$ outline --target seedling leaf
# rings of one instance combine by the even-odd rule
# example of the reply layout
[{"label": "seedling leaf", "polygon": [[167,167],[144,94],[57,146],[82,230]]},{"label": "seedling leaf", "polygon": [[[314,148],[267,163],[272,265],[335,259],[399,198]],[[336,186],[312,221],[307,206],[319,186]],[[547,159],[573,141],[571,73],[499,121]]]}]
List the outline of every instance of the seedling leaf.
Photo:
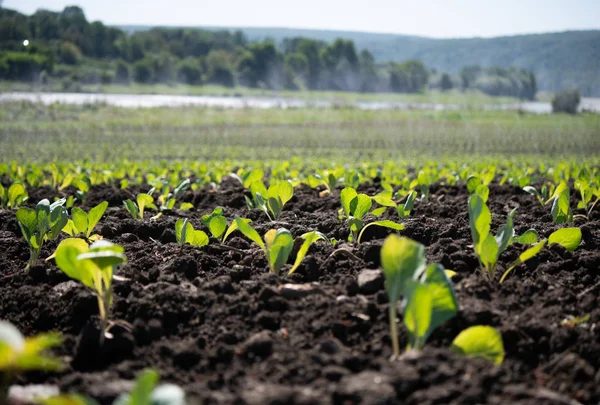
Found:
[{"label": "seedling leaf", "polygon": [[497,365],[501,364],[504,358],[504,348],[501,335],[495,328],[488,326],[473,326],[462,331],[453,341],[451,348],[455,352],[470,357],[475,357],[487,359]]}]

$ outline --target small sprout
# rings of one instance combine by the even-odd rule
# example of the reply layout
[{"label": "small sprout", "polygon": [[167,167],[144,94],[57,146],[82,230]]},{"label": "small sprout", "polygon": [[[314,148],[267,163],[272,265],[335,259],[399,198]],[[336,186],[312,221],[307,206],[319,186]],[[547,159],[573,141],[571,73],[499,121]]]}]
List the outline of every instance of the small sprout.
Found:
[{"label": "small sprout", "polygon": [[0,379],[0,403],[5,403],[8,388],[13,375],[24,372],[31,371],[59,371],[65,368],[63,363],[60,359],[45,354],[46,350],[59,345],[63,342],[59,333],[46,333],[27,338],[22,335],[17,328],[10,323],[5,321],[0,321],[0,375],[3,374],[3,378]]},{"label": "small sprout", "polygon": [[563,180],[556,188],[551,198],[547,202],[553,201],[551,211],[554,223],[559,224],[564,224],[573,221],[573,214],[572,210],[570,206],[570,193],[567,185]]},{"label": "small sprout", "polygon": [[123,201],[125,207],[134,219],[144,219],[144,212],[146,208],[157,210],[157,208],[154,202],[154,198],[149,194],[145,194],[141,193],[136,196],[136,203],[128,199],[128,200]]},{"label": "small sprout", "polygon": [[10,209],[19,207],[23,204],[28,200],[28,196],[27,192],[25,188],[22,184],[18,183],[14,183],[6,188],[0,184],[0,207],[5,207]]},{"label": "small sprout", "polygon": [[290,181],[283,181],[273,184],[267,189],[260,179],[251,184],[250,189],[253,199],[246,198],[247,205],[249,209],[259,209],[263,211],[271,221],[278,220],[285,205],[293,196],[294,189]]},{"label": "small sprout", "polygon": [[170,191],[169,183],[165,181],[160,189],[161,195],[157,198],[157,202],[161,211],[174,208],[178,198],[190,187],[190,179],[186,179],[174,188],[173,192]]},{"label": "small sprout", "polygon": [[590,319],[590,314],[587,314],[587,315],[576,317],[570,315],[561,321],[560,325],[572,328],[577,327],[575,326],[585,327]]},{"label": "small sprout", "polygon": [[[372,206],[372,198],[365,194],[358,194],[355,189],[347,187],[340,192],[340,196],[342,208],[340,211],[340,218],[345,218],[350,226],[350,233],[348,239],[350,241],[355,241],[359,244],[364,229],[370,226],[378,226],[385,227],[396,230],[403,230],[404,226],[389,220],[377,221],[371,223],[365,226],[363,221],[364,217],[368,214]],[[376,198],[383,204],[389,204],[389,201],[383,196],[381,196]]]},{"label": "small sprout", "polygon": [[113,274],[118,265],[126,262],[123,247],[102,239],[89,246],[84,240],[76,238],[67,238],[60,243],[56,251],[55,261],[60,270],[69,277],[82,283],[96,294],[101,322],[102,340],[106,337],[111,338],[109,333],[110,313],[113,300],[112,289]]},{"label": "small sprout", "polygon": [[[473,193],[469,199],[469,215],[470,225],[473,242],[473,248],[479,260],[480,266],[484,274],[490,279],[494,278],[496,266],[500,255],[514,242],[513,218],[516,212],[516,207],[508,214],[505,225],[501,227],[496,237],[490,232],[491,218],[491,213],[485,202],[484,198],[479,193]],[[529,233],[525,239],[530,240],[532,235]],[[537,254],[539,250],[534,253]]]},{"label": "small sprout", "polygon": [[122,395],[116,399],[113,405],[185,405],[185,393],[180,387],[173,384],[162,384],[157,386],[159,379],[159,374],[154,370],[148,369],[142,371],[137,377],[133,388],[130,393]]},{"label": "small sprout", "polygon": [[503,361],[505,353],[501,334],[492,326],[473,326],[466,329],[459,333],[452,343],[451,350],[457,353],[468,357],[483,358],[491,361],[496,365],[500,365]]},{"label": "small sprout", "polygon": [[266,232],[264,236],[264,242],[256,231],[244,219],[236,218],[235,221],[240,232],[249,239],[259,245],[263,251],[269,264],[270,272],[278,272],[287,262],[289,256],[293,248],[293,238],[290,232],[286,228],[272,229]]},{"label": "small sprout", "polygon": [[409,333],[409,343],[407,348],[421,349],[432,332],[445,321],[452,318],[458,310],[457,300],[451,283],[442,266],[437,264],[426,266],[425,250],[423,245],[407,238],[390,235],[385,240],[381,250],[381,261],[386,281],[386,288],[390,302],[389,311],[390,330],[394,352],[394,357],[398,357],[400,353],[396,320],[396,309],[399,298],[404,297],[403,305],[404,323]]},{"label": "small sprout", "polygon": [[539,239],[539,236],[536,230],[532,229],[529,229],[521,235],[516,238],[516,242],[517,242],[523,245],[530,245],[538,243]]},{"label": "small sprout", "polygon": [[[227,229],[227,219],[223,215],[223,209],[220,207],[216,207],[211,214],[205,215],[202,216],[202,221],[204,225],[208,228],[214,238],[218,239],[223,245],[227,239],[234,231],[238,229],[236,221],[233,221]],[[240,220],[246,223],[250,223],[252,221],[249,219],[241,218]]]},{"label": "small sprout", "polygon": [[195,230],[192,224],[186,219],[178,219],[175,224],[175,233],[178,245],[179,243],[181,247],[187,243],[193,246],[199,247],[207,245],[209,243],[209,239],[206,233],[200,230]]},{"label": "small sprout", "polygon": [[95,227],[105,212],[109,202],[105,201],[90,209],[89,213],[85,213],[81,208],[76,207],[72,208],[71,213],[72,220],[70,218],[62,230],[70,236],[75,236],[82,235],[87,241],[94,241],[102,238],[101,236],[96,234],[92,234]]},{"label": "small sprout", "polygon": [[545,239],[529,248],[519,255],[519,256],[503,274],[499,282],[503,283],[507,276],[518,266],[524,263],[538,254],[543,248],[546,244],[547,241]]},{"label": "small sprout", "polygon": [[30,256],[27,267],[28,269],[37,262],[43,243],[46,241],[55,239],[68,221],[68,214],[66,208],[62,206],[67,200],[62,199],[50,204],[48,200],[44,199],[37,204],[35,210],[27,207],[22,207],[17,210],[16,216],[20,229],[28,244],[30,252]]},{"label": "small sprout", "polygon": [[404,219],[409,217],[414,207],[414,202],[417,195],[416,191],[412,191],[407,195],[406,195],[404,204],[400,205],[395,202],[392,198],[392,194],[391,190],[387,190],[389,191],[384,191],[372,197],[373,201],[382,206],[375,209],[370,213],[375,216],[378,216],[384,213],[388,207],[396,208],[396,210],[400,219]]}]

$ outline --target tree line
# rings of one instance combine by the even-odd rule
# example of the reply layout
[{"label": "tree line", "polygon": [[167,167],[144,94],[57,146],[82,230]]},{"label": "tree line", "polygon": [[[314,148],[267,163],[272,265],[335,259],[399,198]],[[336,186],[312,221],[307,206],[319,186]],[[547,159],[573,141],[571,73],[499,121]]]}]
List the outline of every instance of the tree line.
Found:
[{"label": "tree line", "polygon": [[476,88],[487,94],[513,96],[525,99],[533,99],[537,90],[534,73],[519,69],[467,67],[457,77],[428,68],[419,60],[411,60],[403,63],[377,62],[368,49],[358,50],[352,40],[338,39],[330,43],[307,38],[287,38],[277,44],[271,40],[250,42],[241,31],[216,31],[180,28],[156,28],[128,33],[118,28],[107,26],[100,22],[88,22],[82,9],[76,6],[68,6],[61,12],[39,10],[29,16],[7,9],[0,9],[0,79],[9,80],[34,81],[63,80],[65,88],[74,84],[119,83],[172,83],[179,82],[192,85],[215,84],[231,87],[240,86],[278,90],[328,90],[362,92],[391,92],[410,93],[421,92],[428,88],[437,88],[444,91],[454,88],[462,90]]}]

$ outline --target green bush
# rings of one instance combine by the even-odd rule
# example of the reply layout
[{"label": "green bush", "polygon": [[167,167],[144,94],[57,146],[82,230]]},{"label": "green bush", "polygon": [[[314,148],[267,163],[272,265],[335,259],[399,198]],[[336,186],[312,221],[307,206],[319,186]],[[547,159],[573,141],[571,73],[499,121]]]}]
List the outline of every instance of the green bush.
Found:
[{"label": "green bush", "polygon": [[552,101],[552,108],[554,113],[565,112],[571,114],[576,114],[581,100],[580,94],[577,89],[572,89],[568,90],[565,90],[555,95]]},{"label": "green bush", "polygon": [[41,72],[45,70],[48,72],[52,71],[53,66],[50,60],[46,56],[39,54],[33,54],[21,52],[15,52],[9,51],[0,54],[0,78],[10,80],[37,81]]}]

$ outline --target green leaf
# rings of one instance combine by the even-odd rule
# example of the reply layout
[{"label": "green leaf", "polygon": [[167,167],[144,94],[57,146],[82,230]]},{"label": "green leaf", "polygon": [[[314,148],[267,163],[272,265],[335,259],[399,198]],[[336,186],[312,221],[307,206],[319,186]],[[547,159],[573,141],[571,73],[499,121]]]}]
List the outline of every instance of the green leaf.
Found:
[{"label": "green leaf", "polygon": [[188,223],[187,219],[178,219],[175,224],[175,232],[176,240],[178,244],[184,244],[186,240],[186,226]]},{"label": "green leaf", "polygon": [[[186,234],[186,242],[193,246],[200,247],[207,245],[209,241],[208,235],[204,232],[200,230],[194,230],[192,226],[192,231],[188,229],[188,231]],[[192,225],[188,223],[190,227]]]},{"label": "green leaf", "polygon": [[439,264],[431,264],[426,269],[420,278],[422,283],[428,286],[431,294],[432,308],[430,327],[427,332],[426,338],[438,327],[448,320],[454,317],[458,311],[458,303],[453,286],[443,266]]},{"label": "green leaf", "polygon": [[93,274],[94,268],[84,263],[82,263],[76,258],[81,254],[89,251],[89,246],[83,239],[75,238],[69,238],[62,241],[58,246],[55,253],[55,262],[61,271],[71,278],[79,281],[89,288],[94,289]]},{"label": "green leaf", "polygon": [[516,212],[516,208],[511,211],[507,217],[506,223],[500,230],[496,237],[496,241],[498,246],[498,250],[496,258],[497,263],[498,258],[511,243],[513,238],[514,234],[513,218]]},{"label": "green leaf", "polygon": [[267,195],[269,198],[274,197],[279,197],[282,207],[293,197],[294,190],[291,182],[287,181],[282,181],[270,186]]},{"label": "green leaf", "polygon": [[386,288],[391,304],[395,306],[395,303],[404,292],[408,281],[414,279],[419,272],[424,268],[426,264],[425,249],[423,245],[408,238],[390,235],[384,241],[381,251],[381,262],[386,281]]},{"label": "green leaf", "polygon": [[77,229],[74,224],[74,223],[70,218],[67,222],[67,224],[63,227],[62,231],[71,236],[77,235],[79,233]]},{"label": "green leaf", "polygon": [[476,249],[481,242],[486,239],[490,231],[491,221],[491,214],[483,199],[477,194],[473,194],[469,199],[469,212],[470,226],[473,240],[473,244]]},{"label": "green leaf", "polygon": [[27,199],[27,194],[26,190],[22,184],[18,183],[13,183],[8,189],[8,207],[13,208],[19,205]]},{"label": "green leaf", "polygon": [[35,232],[37,225],[37,217],[36,212],[32,209],[26,207],[22,207],[17,210],[16,215],[17,220],[21,228],[23,235],[28,241]]},{"label": "green leaf", "polygon": [[146,207],[150,208],[155,207],[153,203],[154,202],[154,198],[150,195],[142,193],[137,195],[137,202],[139,213],[139,217],[140,219],[144,219],[144,212]]},{"label": "green leaf", "polygon": [[360,243],[362,235],[367,228],[371,226],[378,226],[387,228],[392,229],[398,231],[405,230],[404,225],[394,222],[390,220],[380,220],[382,221],[378,221],[372,222],[364,226],[360,232],[359,236],[358,237],[357,242]]},{"label": "green leaf", "polygon": [[89,246],[89,251],[81,253],[77,256],[77,260],[82,261],[86,261],[88,260],[95,264],[98,268],[103,269],[110,267],[111,268],[119,264],[126,262],[126,258],[123,247],[115,244],[106,240],[99,240]]},{"label": "green leaf", "polygon": [[281,228],[276,230],[274,229],[269,230],[265,235],[266,248],[268,255],[271,268],[271,271],[278,271],[286,263],[293,248],[293,238],[290,232],[286,228]]},{"label": "green leaf", "polygon": [[470,357],[474,357],[487,359],[498,365],[502,363],[504,358],[504,348],[501,334],[495,328],[488,326],[473,326],[462,331],[454,340],[451,347],[451,351]]},{"label": "green leaf", "polygon": [[266,249],[265,244],[262,240],[259,234],[246,222],[241,219],[236,217],[235,220],[237,227],[242,234],[252,241],[258,244],[265,253],[268,256],[268,252]]},{"label": "green leaf", "polygon": [[556,243],[564,247],[569,251],[574,251],[580,245],[582,238],[582,231],[578,228],[563,228],[554,232],[550,235],[548,241],[550,245]]},{"label": "green leaf", "polygon": [[268,207],[270,211],[273,215],[273,219],[277,220],[279,217],[283,208],[283,204],[280,198],[278,196],[276,197],[272,197],[268,198],[267,203]]},{"label": "green leaf", "polygon": [[529,248],[519,255],[519,258],[513,262],[511,266],[505,271],[500,280],[501,284],[509,274],[518,266],[537,255],[546,244],[546,240],[545,239]]},{"label": "green leaf", "polygon": [[140,373],[136,379],[135,385],[129,396],[129,400],[126,405],[150,405],[152,393],[159,380],[159,376],[157,372],[153,370],[145,370]]},{"label": "green leaf", "polygon": [[352,188],[346,187],[340,193],[340,197],[342,205],[343,210],[346,217],[352,216],[354,209],[352,205],[353,200],[356,201],[354,204],[358,203],[356,199],[357,195],[356,191]]},{"label": "green leaf", "polygon": [[227,227],[227,221],[225,217],[220,215],[212,218],[209,223],[208,227],[212,235],[217,239],[221,237],[225,231]]},{"label": "green leaf", "polygon": [[432,295],[430,290],[427,285],[421,284],[417,282],[413,282],[407,294],[405,307],[403,313],[404,319],[404,323],[409,333],[409,343],[407,349],[415,348],[420,350],[424,345],[428,332],[431,326],[432,314]]},{"label": "green leaf", "polygon": [[381,215],[386,211],[388,207],[384,206],[377,208],[372,211],[371,213],[372,215],[377,217]]},{"label": "green leaf", "polygon": [[223,244],[230,235],[232,233],[236,230],[238,230],[237,219],[246,223],[247,224],[253,221],[249,220],[251,219],[243,218],[236,218],[229,227],[222,240],[221,241]]},{"label": "green leaf", "polygon": [[182,211],[187,211],[194,208],[193,204],[192,204],[188,202],[185,202],[181,204],[179,208]]},{"label": "green leaf", "polygon": [[486,238],[479,246],[479,257],[481,261],[484,265],[486,269],[491,270],[495,266],[499,252],[498,244],[496,240],[492,234],[488,234]]},{"label": "green leaf", "polygon": [[357,204],[352,216],[353,216],[357,219],[362,220],[365,215],[369,212],[372,206],[372,200],[368,195],[364,194],[357,194]]},{"label": "green leaf", "polygon": [[479,177],[475,176],[471,176],[470,175],[466,182],[469,193],[472,194],[476,191],[477,186],[481,185],[482,183],[481,179]]},{"label": "green leaf", "polygon": [[523,245],[530,244],[535,244],[538,242],[539,238],[537,231],[534,229],[529,229],[520,236],[517,238],[517,242]]},{"label": "green leaf", "polygon": [[315,230],[315,231],[310,232],[303,235],[301,237],[304,241],[299,250],[296,256],[293,266],[288,273],[288,276],[295,272],[300,265],[303,259],[306,255],[311,245],[318,240],[321,239],[327,242],[329,242],[328,238],[322,233]]},{"label": "green leaf", "polygon": [[105,201],[90,209],[87,220],[88,220],[86,237],[90,237],[95,227],[102,217],[106,210],[109,202]]},{"label": "green leaf", "polygon": [[391,192],[382,192],[370,198],[378,204],[383,206],[384,207],[397,207],[397,204],[392,200],[391,196]]},{"label": "green leaf", "polygon": [[80,208],[74,207],[71,211],[72,220],[74,224],[78,234],[85,234],[88,227],[88,215]]},{"label": "green leaf", "polygon": [[174,190],[173,194],[174,198],[176,198],[180,197],[187,188],[189,188],[190,184],[190,179],[188,178],[181,182]]},{"label": "green leaf", "polygon": [[481,184],[477,186],[474,193],[478,195],[482,198],[484,202],[488,202],[487,201],[489,197],[489,190],[488,186],[484,185],[485,184]]},{"label": "green leaf", "polygon": [[139,211],[137,205],[132,201],[128,199],[128,200],[123,201],[124,206],[134,219],[138,219],[139,217]]}]

